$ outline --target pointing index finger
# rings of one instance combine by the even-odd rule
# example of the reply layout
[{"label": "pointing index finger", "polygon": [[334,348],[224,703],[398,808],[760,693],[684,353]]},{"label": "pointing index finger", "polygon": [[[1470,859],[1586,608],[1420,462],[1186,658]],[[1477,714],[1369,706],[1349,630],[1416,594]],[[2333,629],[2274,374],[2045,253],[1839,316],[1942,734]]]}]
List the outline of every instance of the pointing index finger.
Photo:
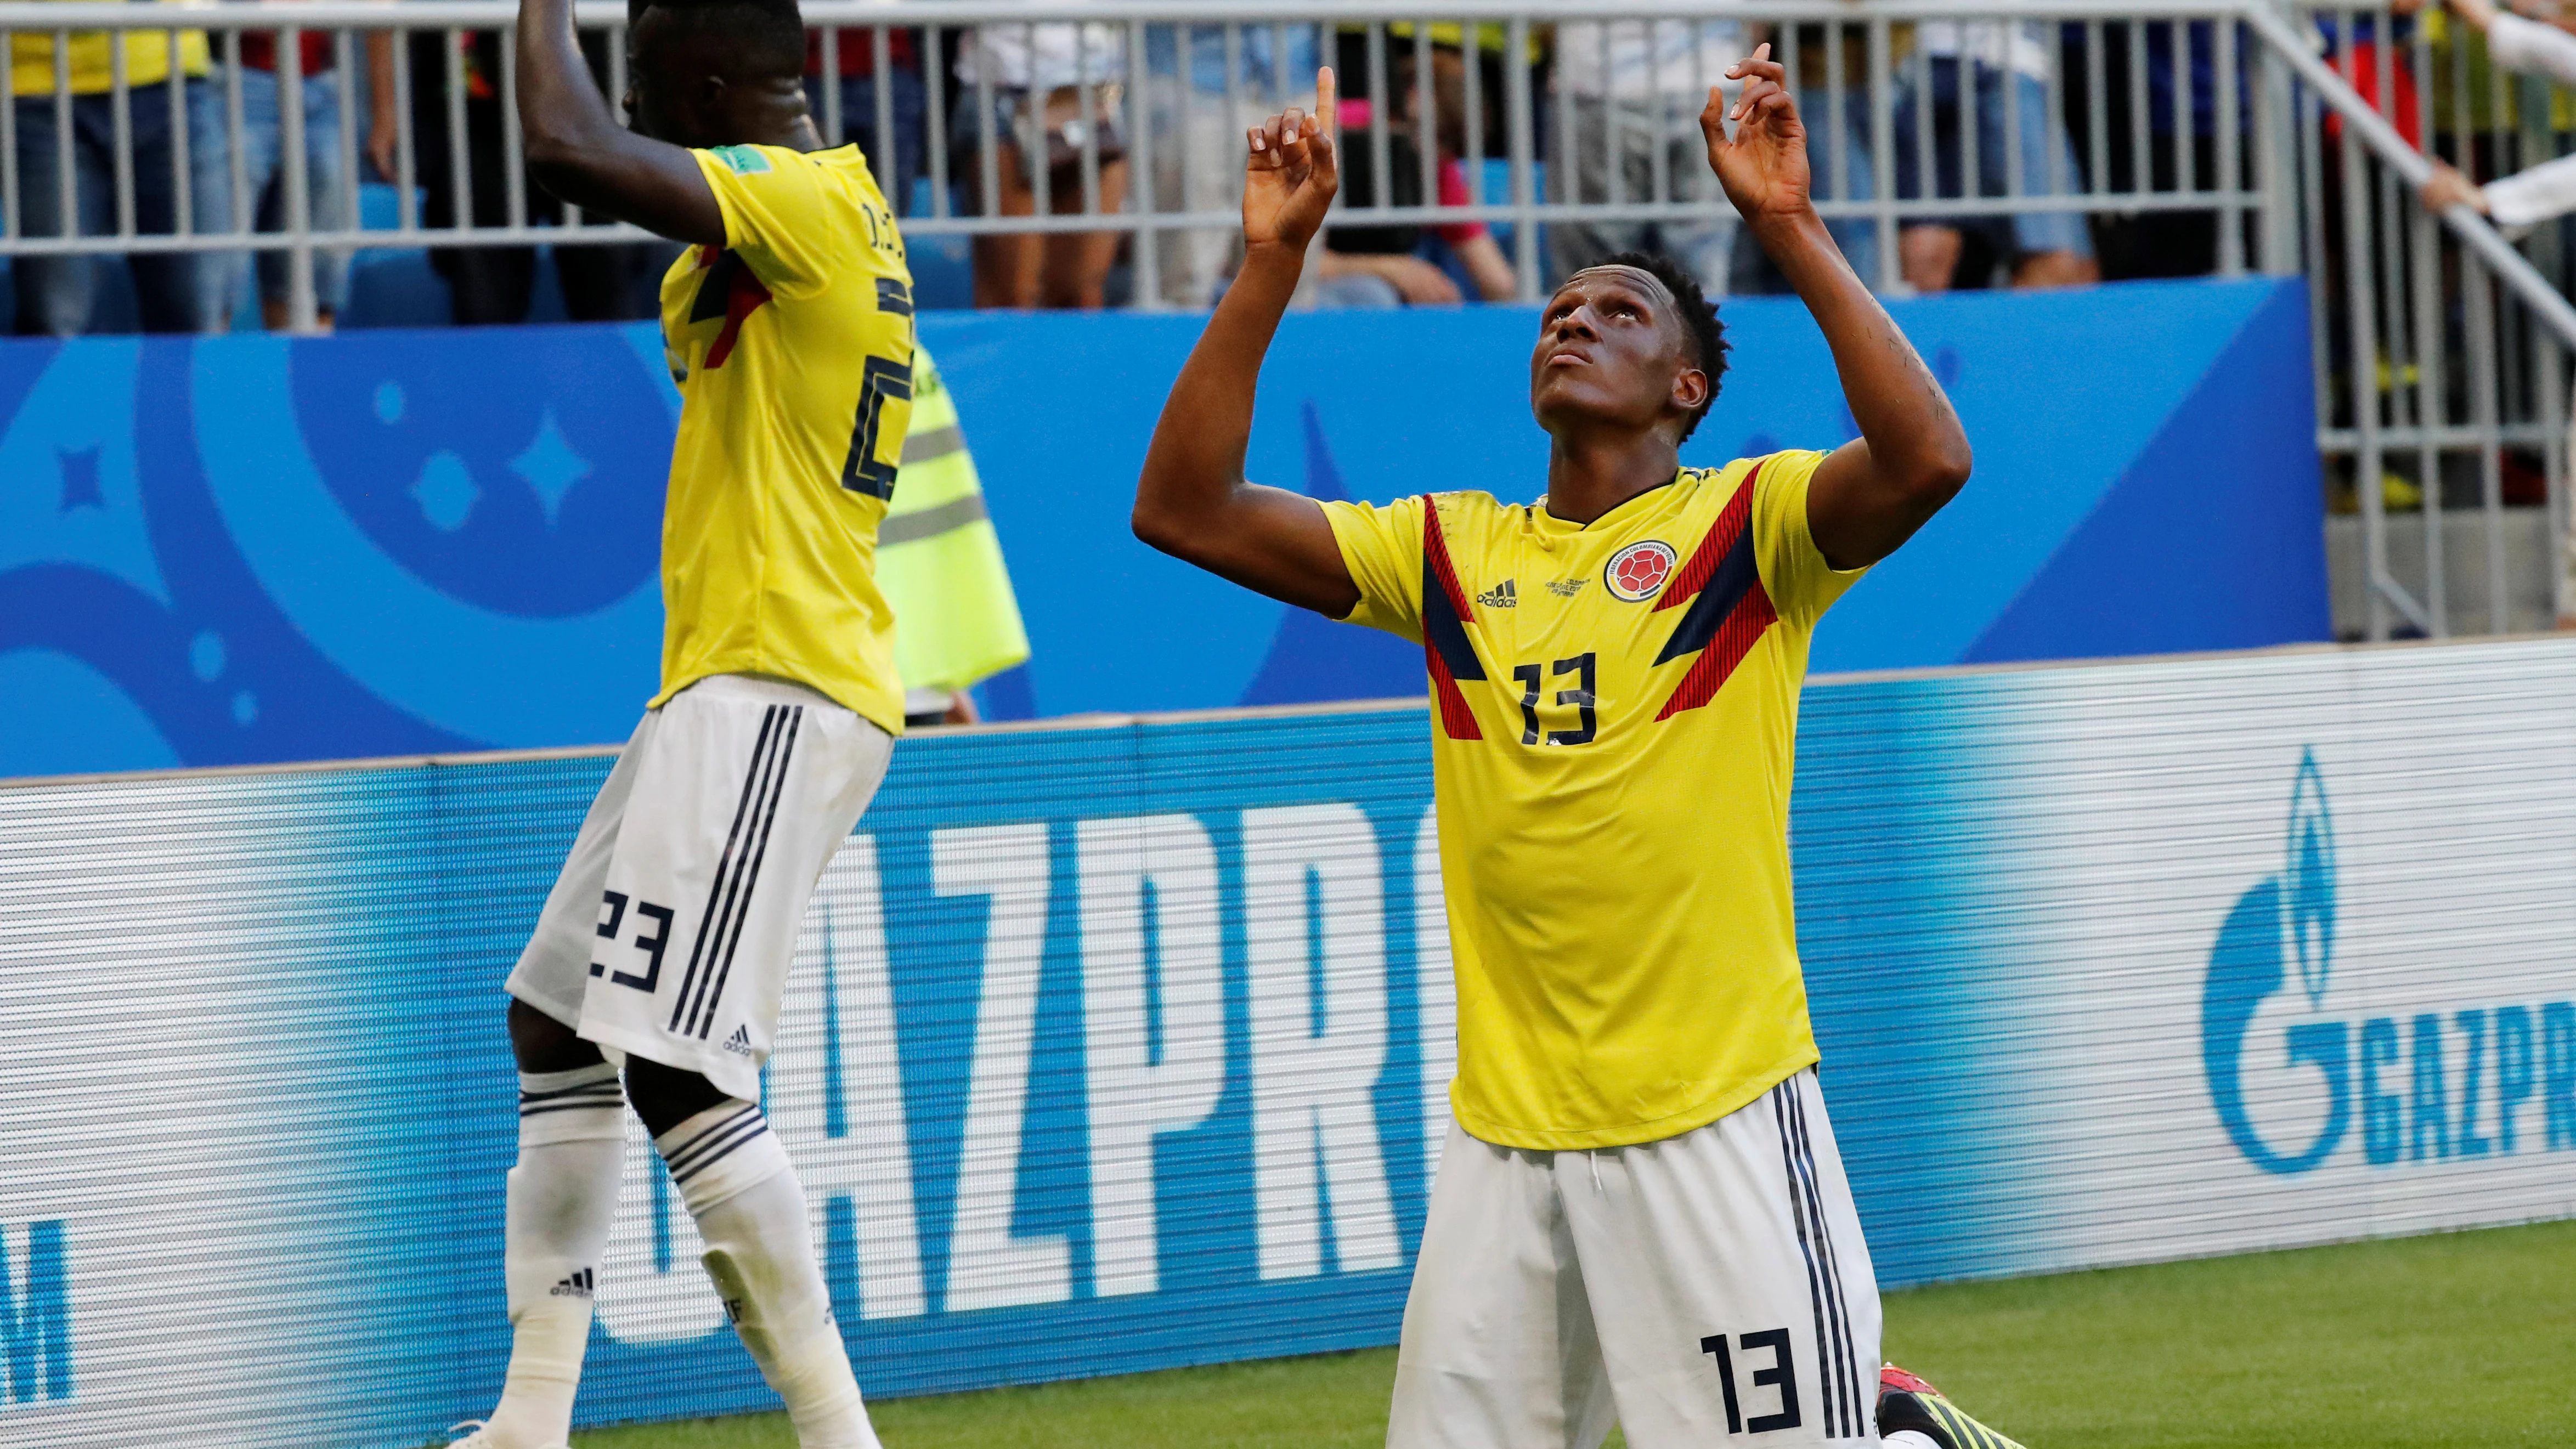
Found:
[{"label": "pointing index finger", "polygon": [[1336,78],[1331,66],[1322,66],[1318,69],[1316,81],[1316,113],[1321,125],[1328,129],[1337,125],[1338,118]]}]

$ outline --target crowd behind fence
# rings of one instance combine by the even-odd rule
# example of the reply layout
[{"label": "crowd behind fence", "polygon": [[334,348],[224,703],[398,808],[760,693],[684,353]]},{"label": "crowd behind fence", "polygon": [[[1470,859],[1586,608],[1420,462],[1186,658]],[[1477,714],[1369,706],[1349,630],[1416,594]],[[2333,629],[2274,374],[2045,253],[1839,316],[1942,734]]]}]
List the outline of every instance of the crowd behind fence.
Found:
[{"label": "crowd behind fence", "polygon": [[[2256,261],[2257,215],[2293,204],[2259,189],[2249,116],[2252,45],[2222,3],[2066,19],[2025,9],[1985,16],[1919,5],[1692,6],[1661,12],[1554,4],[1488,20],[1453,7],[1309,7],[1294,16],[1171,6],[817,0],[808,93],[826,141],[860,143],[913,236],[975,236],[975,300],[985,305],[1207,306],[1227,273],[1245,126],[1310,96],[1317,63],[1342,73],[1346,216],[1321,263],[1324,299],[1527,298],[1591,253],[1642,240],[1684,253],[1718,289],[1778,286],[1737,232],[1703,160],[1696,116],[1729,64],[1767,40],[1790,70],[1817,140],[1818,202],[1863,273],[1884,289],[2238,272]],[[0,29],[10,30],[7,253],[21,257],[261,248],[286,322],[312,325],[311,281],[283,255],[324,257],[321,304],[333,302],[335,256],[354,246],[524,247],[532,242],[640,243],[643,234],[561,210],[517,164],[511,7],[467,0],[267,2],[210,7],[0,3]],[[585,47],[612,98],[625,90],[624,12],[583,7]],[[362,179],[392,188],[391,224],[361,229],[352,199]],[[78,330],[68,308],[22,309],[19,330]],[[123,44],[80,26],[111,21]]]},{"label": "crowd behind fence", "polygon": [[[1501,11],[1456,0],[1314,0],[1287,10],[1208,0],[811,0],[807,92],[824,139],[863,147],[914,240],[965,239],[976,306],[1205,307],[1233,267],[1244,127],[1310,97],[1317,63],[1339,68],[1344,191],[1309,273],[1312,306],[1532,300],[1571,269],[1632,245],[1674,253],[1716,294],[1783,290],[1707,172],[1697,114],[1730,63],[1766,40],[1787,68],[1809,127],[1818,207],[1860,273],[1887,294],[2146,277],[2304,273],[2313,301],[2319,441],[2360,587],[2343,627],[2366,637],[2543,627],[2570,613],[2565,562],[2570,232],[2553,220],[2507,242],[2464,207],[2440,216],[2416,194],[2437,157],[2485,181],[2576,150],[2576,97],[2491,63],[2482,29],[2441,8],[2274,7],[2268,0],[1942,4],[1919,0],[1705,0],[1656,6],[1529,0]],[[575,318],[645,318],[670,245],[547,197],[519,162],[512,5],[503,0],[250,0],[208,5],[5,2],[11,64],[0,70],[0,237],[21,333],[75,334],[90,325],[97,256],[126,256],[146,330],[220,331],[239,287],[258,286],[269,325],[310,331],[341,310],[353,249],[427,248],[459,323],[524,319],[544,243]],[[612,101],[628,87],[624,5],[582,4],[584,49]],[[361,181],[392,201],[362,225]]]}]

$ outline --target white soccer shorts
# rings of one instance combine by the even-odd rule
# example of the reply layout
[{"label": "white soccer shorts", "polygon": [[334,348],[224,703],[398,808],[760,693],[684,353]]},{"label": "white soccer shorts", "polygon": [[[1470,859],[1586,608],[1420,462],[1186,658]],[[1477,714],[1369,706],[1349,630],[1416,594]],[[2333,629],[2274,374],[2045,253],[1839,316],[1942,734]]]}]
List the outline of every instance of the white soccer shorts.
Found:
[{"label": "white soccer shorts", "polygon": [[819,874],[852,830],[887,769],[893,740],[880,727],[813,690],[772,678],[726,675],[701,680],[644,717],[589,810],[530,940],[506,985],[509,993],[609,1050],[700,1073],[730,1096],[756,1101],[803,915]]},{"label": "white soccer shorts", "polygon": [[1596,1449],[1615,1421],[1635,1449],[1699,1449],[1722,1442],[1768,1447],[1873,1441],[1881,1312],[1870,1261],[1812,1068],[1717,1122],[1671,1139],[1621,1148],[1543,1152],[1501,1148],[1467,1136],[1453,1121],[1446,1136],[1405,1315],[1387,1444],[1397,1449]]}]

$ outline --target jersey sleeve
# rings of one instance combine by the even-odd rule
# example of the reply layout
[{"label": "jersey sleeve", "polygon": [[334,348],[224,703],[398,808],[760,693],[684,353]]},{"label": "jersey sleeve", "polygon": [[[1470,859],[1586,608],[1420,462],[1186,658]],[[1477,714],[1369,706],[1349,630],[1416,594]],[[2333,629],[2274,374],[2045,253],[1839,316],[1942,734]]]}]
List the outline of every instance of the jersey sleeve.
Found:
[{"label": "jersey sleeve", "polygon": [[1761,459],[1754,504],[1754,528],[1758,565],[1765,589],[1781,616],[1812,625],[1868,569],[1837,570],[1828,563],[1813,540],[1808,513],[1809,486],[1812,476],[1827,454],[1813,451],[1787,451]]},{"label": "jersey sleeve", "polygon": [[1421,631],[1425,498],[1415,496],[1384,505],[1335,501],[1322,504],[1347,570],[1360,593],[1360,600],[1345,621],[1383,630],[1419,644]]},{"label": "jersey sleeve", "polygon": [[844,246],[819,165],[804,154],[781,147],[738,145],[692,152],[719,206],[725,226],[725,247],[740,254],[762,281],[771,286],[822,283]]}]

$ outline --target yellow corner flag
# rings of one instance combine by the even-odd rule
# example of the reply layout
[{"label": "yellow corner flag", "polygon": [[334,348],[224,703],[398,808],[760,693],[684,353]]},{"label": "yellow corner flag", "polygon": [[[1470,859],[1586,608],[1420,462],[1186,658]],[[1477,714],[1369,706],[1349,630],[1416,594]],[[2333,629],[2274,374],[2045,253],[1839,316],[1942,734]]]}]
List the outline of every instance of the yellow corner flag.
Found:
[{"label": "yellow corner flag", "polygon": [[880,526],[876,577],[896,616],[896,662],[906,690],[958,691],[1027,660],[1030,647],[975,466],[960,430],[956,408],[926,348],[915,347],[912,418],[887,515]]}]

